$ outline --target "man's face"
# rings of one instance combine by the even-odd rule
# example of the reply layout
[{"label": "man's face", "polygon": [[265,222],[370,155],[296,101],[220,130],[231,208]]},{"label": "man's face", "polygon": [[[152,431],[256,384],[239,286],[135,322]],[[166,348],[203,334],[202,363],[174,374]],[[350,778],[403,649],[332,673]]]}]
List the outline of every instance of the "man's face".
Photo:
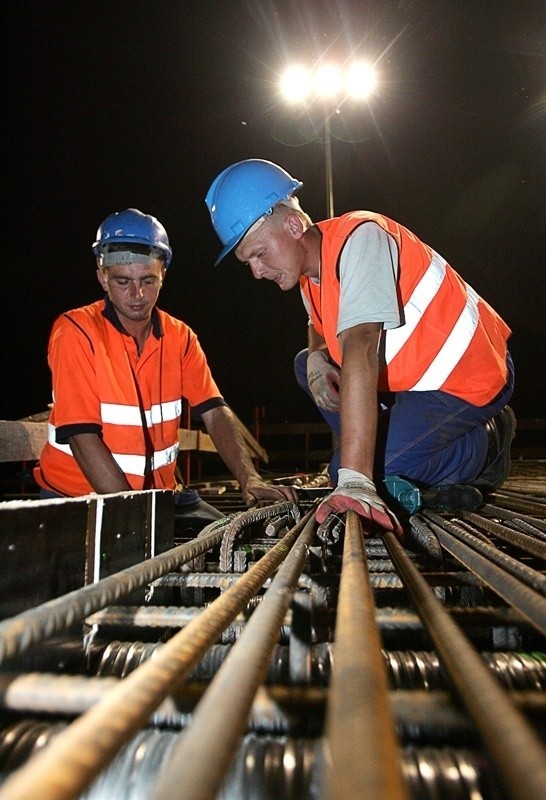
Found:
[{"label": "man's face", "polygon": [[255,232],[247,235],[238,246],[235,251],[235,255],[241,262],[250,267],[253,275],[256,279],[265,279],[275,282],[281,290],[286,291],[293,288],[298,282],[303,272],[303,264],[304,252],[301,246],[301,235],[294,235],[287,219],[283,226],[271,225],[267,219]]},{"label": "man's face", "polygon": [[148,320],[156,303],[163,281],[165,269],[163,259],[156,259],[150,264],[121,264],[97,269],[97,275],[98,279],[111,301],[121,321],[128,320],[132,322],[140,322]]}]

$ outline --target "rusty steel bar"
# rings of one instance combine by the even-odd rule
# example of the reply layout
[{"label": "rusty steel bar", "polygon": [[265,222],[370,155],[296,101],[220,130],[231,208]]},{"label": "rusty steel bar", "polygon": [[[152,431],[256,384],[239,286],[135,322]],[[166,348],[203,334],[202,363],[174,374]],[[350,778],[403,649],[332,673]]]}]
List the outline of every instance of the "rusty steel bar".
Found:
[{"label": "rusty steel bar", "polygon": [[546,596],[546,576],[497,548],[490,540],[484,541],[477,535],[471,525],[462,520],[447,520],[431,512],[429,517],[450,533],[483,555],[489,560],[495,563],[541,594]]},{"label": "rusty steel bar", "polygon": [[[70,717],[85,713],[120,681],[116,678],[99,678],[76,675],[58,675],[39,673],[24,674],[4,673],[0,675],[0,708],[30,715],[43,714]],[[284,686],[276,684],[259,688],[249,713],[246,730],[280,734],[301,733],[309,728],[321,733],[327,704],[328,688],[315,686]],[[472,722],[464,710],[455,707],[444,689],[399,689],[389,692],[389,701],[397,728],[412,727],[428,732],[433,730],[446,739],[461,728],[469,735],[472,731]],[[185,682],[160,704],[149,720],[149,724],[171,729],[181,729],[189,725],[196,706],[209,686],[201,682]],[[520,690],[510,689],[509,695],[523,713],[543,719],[546,714],[546,694],[539,690]]]},{"label": "rusty steel bar", "polygon": [[23,612],[0,623],[0,664],[25,650],[31,645],[66,629],[76,622],[82,620],[93,612],[120,599],[165,573],[171,571],[222,541],[227,520],[221,519],[209,525],[209,533],[198,540],[193,540],[152,558],[102,579],[94,584],[88,585]]},{"label": "rusty steel bar", "polygon": [[314,509],[246,573],[242,575],[237,583],[204,609],[202,614],[164,644],[156,654],[123,680],[95,706],[74,722],[42,751],[33,756],[25,765],[7,778],[0,788],[0,800],[75,800],[129,739],[145,724],[152,713],[244,607],[286,557],[308,519],[314,514]]},{"label": "rusty steel bar", "polygon": [[544,532],[546,532],[546,520],[541,519],[525,514],[514,511],[490,504],[485,504],[480,509],[480,514],[486,515],[502,519],[519,520],[526,522]]},{"label": "rusty steel bar", "polygon": [[440,545],[436,537],[430,528],[421,517],[417,514],[411,516],[409,520],[410,526],[409,532],[411,536],[427,553],[432,558],[437,561],[442,561],[443,556]]},{"label": "rusty steel bar", "polygon": [[509,791],[513,800],[533,800],[544,795],[546,787],[546,749],[536,733],[489,672],[480,657],[440,603],[392,532],[385,532],[384,539],[392,559],[395,563],[423,621],[433,640],[438,653],[453,683],[474,721]]},{"label": "rusty steel bar", "polygon": [[535,526],[520,518],[514,518],[512,519],[504,520],[504,524],[511,529],[520,531],[540,540],[546,542],[546,534]]},{"label": "rusty steel bar", "polygon": [[345,800],[349,798],[373,798],[377,800],[402,800],[408,796],[401,769],[401,757],[388,698],[387,677],[375,620],[375,606],[368,578],[367,562],[361,525],[355,512],[347,511],[342,566],[338,601],[334,645],[334,667],[327,715],[326,738],[326,796],[331,800]]},{"label": "rusty steel bar", "polygon": [[[187,573],[183,574],[170,574],[166,575],[154,582],[153,586],[166,587],[181,587],[185,588],[189,587],[210,588],[227,588],[236,582],[239,577],[239,573]],[[372,588],[383,589],[381,588],[398,589],[402,589],[403,587],[399,577],[394,573],[387,573],[383,572],[369,575]]]},{"label": "rusty steel bar", "polygon": [[237,538],[245,527],[248,527],[255,522],[261,522],[267,519],[281,515],[291,515],[296,523],[301,517],[299,508],[295,503],[289,502],[280,502],[273,505],[261,506],[251,509],[238,519],[234,521],[226,531],[220,547],[219,566],[220,571],[226,573],[233,572],[233,548]]},{"label": "rusty steel bar", "polygon": [[546,635],[546,599],[537,592],[462,542],[449,532],[448,521],[429,511],[423,511],[428,519],[442,546],[510,605],[522,613],[541,634]]},{"label": "rusty steel bar", "polygon": [[[0,709],[21,712],[32,715],[41,714],[71,717],[85,713],[94,705],[102,700],[108,692],[119,684],[119,678],[100,678],[77,675],[61,675],[38,673],[19,674],[13,673],[0,673]],[[327,691],[326,687],[306,686],[287,687],[280,685],[272,685],[258,690],[249,714],[247,730],[287,733],[294,728],[302,729],[302,722],[298,718],[303,716],[307,721],[314,715],[319,719],[311,722],[317,728],[324,716]],[[207,689],[208,684],[185,682],[160,704],[150,719],[150,724],[175,728],[185,727],[190,721],[189,717]]]},{"label": "rusty steel bar", "polygon": [[151,797],[159,800],[178,800],[182,794],[185,800],[209,799],[214,800],[235,753],[240,736],[244,733],[247,718],[257,691],[264,678],[273,647],[278,638],[278,631],[288,609],[314,535],[315,525],[314,511],[306,518],[306,523],[299,537],[281,566],[260,605],[251,616],[241,637],[231,650],[229,658],[216,674],[196,710],[191,724],[174,748],[160,772]]},{"label": "rusty steel bar", "polygon": [[108,627],[114,626],[159,627],[164,628],[173,627],[182,627],[200,614],[203,609],[199,607],[169,606],[108,606],[85,619],[86,625],[91,626],[97,625]]},{"label": "rusty steel bar", "polygon": [[[540,541],[529,535],[515,531],[499,523],[472,512],[466,511],[460,511],[462,518],[476,525],[481,527],[501,539],[541,559],[546,560],[546,542]],[[426,516],[428,512],[423,512]]]},{"label": "rusty steel bar", "polygon": [[496,491],[491,496],[496,505],[505,507],[511,510],[526,512],[528,514],[541,517],[543,520],[546,516],[546,503],[529,501],[519,497],[503,493],[502,491]]}]

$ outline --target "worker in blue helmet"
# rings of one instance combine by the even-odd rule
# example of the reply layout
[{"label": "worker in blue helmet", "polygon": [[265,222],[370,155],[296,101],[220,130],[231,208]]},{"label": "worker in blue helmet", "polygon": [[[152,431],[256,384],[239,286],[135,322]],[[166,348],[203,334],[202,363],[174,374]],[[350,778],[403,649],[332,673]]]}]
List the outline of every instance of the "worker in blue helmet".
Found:
[{"label": "worker in blue helmet", "polygon": [[196,492],[180,492],[176,469],[179,446],[179,429],[183,398],[189,403],[194,417],[201,418],[221,457],[238,480],[244,499],[250,505],[260,500],[296,500],[293,488],[268,485],[257,472],[242,438],[240,422],[228,406],[212,376],[198,338],[189,326],[155,306],[173,255],[165,227],[153,216],[131,208],[109,215],[99,227],[92,247],[97,267],[97,278],[106,296],[98,302],[63,313],[55,320],[49,342],[48,361],[52,373],[53,403],[49,421],[49,435],[34,473],[43,497],[80,495],[148,489],[173,489],[177,509],[213,519],[223,516],[201,500]]},{"label": "worker in blue helmet", "polygon": [[213,181],[205,198],[211,220],[223,247],[216,264],[232,251],[257,279],[273,280],[283,292],[299,286],[308,317],[308,345],[295,358],[296,378],[334,431],[340,436],[340,446],[330,462],[329,471],[334,490],[321,503],[315,515],[320,523],[330,513],[352,509],[387,529],[400,531],[399,521],[377,491],[376,481],[397,475],[425,488],[437,488],[445,498],[446,489],[472,487],[472,496],[496,488],[508,475],[515,418],[507,404],[513,392],[513,365],[506,345],[511,331],[504,321],[438,253],[401,224],[377,212],[358,210],[314,224],[294,196],[303,184],[278,165],[263,159],[248,159],[228,166]]}]

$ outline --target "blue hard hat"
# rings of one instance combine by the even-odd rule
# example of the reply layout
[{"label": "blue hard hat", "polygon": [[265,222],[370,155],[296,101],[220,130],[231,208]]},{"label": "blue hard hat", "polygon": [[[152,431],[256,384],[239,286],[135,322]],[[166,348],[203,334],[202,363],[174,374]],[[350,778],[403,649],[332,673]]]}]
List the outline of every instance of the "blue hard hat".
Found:
[{"label": "blue hard hat", "polygon": [[162,251],[166,268],[170,264],[172,253],[167,233],[164,227],[154,216],[143,213],[137,209],[129,208],[124,211],[112,213],[102,222],[97,231],[96,239],[92,246],[93,252],[97,257],[100,253],[102,248],[111,244],[127,243],[128,244],[135,243],[157,248]]},{"label": "blue hard hat", "polygon": [[212,183],[205,198],[213,226],[224,247],[215,263],[216,266],[241,240],[252,225],[265,214],[270,214],[277,203],[292,196],[303,184],[277,165],[269,161],[260,159],[248,159],[234,164],[223,170]]}]

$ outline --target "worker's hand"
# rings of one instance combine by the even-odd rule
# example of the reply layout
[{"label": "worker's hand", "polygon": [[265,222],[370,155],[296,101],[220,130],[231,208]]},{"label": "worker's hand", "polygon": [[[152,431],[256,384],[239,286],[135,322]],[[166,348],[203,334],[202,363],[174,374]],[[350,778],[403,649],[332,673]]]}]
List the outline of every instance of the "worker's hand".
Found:
[{"label": "worker's hand", "polygon": [[316,403],[319,407],[325,410],[337,412],[340,408],[339,397],[340,369],[330,362],[324,350],[316,350],[309,353],[307,363],[307,381]]},{"label": "worker's hand", "polygon": [[271,500],[281,502],[298,502],[297,494],[294,488],[290,486],[274,486],[263,481],[260,476],[257,475],[249,478],[245,485],[241,487],[243,499],[247,506],[252,506],[261,500]]},{"label": "worker's hand", "polygon": [[362,517],[371,520],[387,530],[394,532],[401,539],[403,534],[402,528],[395,514],[389,509],[378,495],[373,481],[361,473],[354,470],[341,468],[338,474],[338,487],[322,501],[317,510],[315,517],[317,522],[322,523],[330,513],[338,513],[353,510]]}]

